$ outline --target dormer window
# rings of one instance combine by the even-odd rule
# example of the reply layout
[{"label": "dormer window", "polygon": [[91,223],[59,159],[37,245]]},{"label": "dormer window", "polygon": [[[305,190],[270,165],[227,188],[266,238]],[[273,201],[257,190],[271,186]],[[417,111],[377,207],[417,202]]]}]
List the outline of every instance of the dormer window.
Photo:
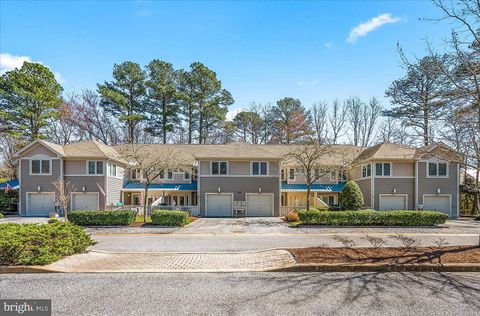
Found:
[{"label": "dormer window", "polygon": [[448,166],[446,162],[429,162],[428,165],[428,176],[431,177],[448,177]]},{"label": "dormer window", "polygon": [[376,169],[375,174],[377,176],[391,176],[391,163],[376,163],[375,166]]},{"label": "dormer window", "polygon": [[34,160],[31,160],[30,173],[36,175],[47,175],[51,174],[51,160],[47,160],[38,159]]}]

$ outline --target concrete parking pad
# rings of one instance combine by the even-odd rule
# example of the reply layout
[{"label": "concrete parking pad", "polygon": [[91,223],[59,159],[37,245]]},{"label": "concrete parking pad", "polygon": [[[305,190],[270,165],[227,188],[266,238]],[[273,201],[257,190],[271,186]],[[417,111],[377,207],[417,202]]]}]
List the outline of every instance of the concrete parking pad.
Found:
[{"label": "concrete parking pad", "polygon": [[288,226],[288,224],[278,217],[248,217],[246,218],[200,218],[174,233],[179,234],[219,234],[242,233],[260,234],[271,233],[287,233],[292,231]]},{"label": "concrete parking pad", "polygon": [[49,219],[50,218],[44,217],[27,217],[13,216],[9,216],[2,219],[0,219],[0,224],[5,223],[11,223],[26,224],[43,223],[47,223]]},{"label": "concrete parking pad", "polygon": [[173,254],[157,253],[116,253],[94,252],[70,256],[45,267],[53,271],[64,272],[219,272],[242,271],[264,271],[269,269],[285,267],[297,263],[292,255],[287,250],[273,250],[269,251],[236,253],[177,253]]}]

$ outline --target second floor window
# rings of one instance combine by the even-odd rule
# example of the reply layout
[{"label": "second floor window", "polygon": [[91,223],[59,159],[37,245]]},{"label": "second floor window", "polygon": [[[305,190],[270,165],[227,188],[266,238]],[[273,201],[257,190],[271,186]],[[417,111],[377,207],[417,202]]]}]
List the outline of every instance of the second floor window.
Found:
[{"label": "second floor window", "polygon": [[50,160],[31,160],[31,174],[50,174]]},{"label": "second floor window", "polygon": [[295,178],[295,171],[292,167],[292,169],[289,169],[289,178],[290,180],[294,180]]},{"label": "second floor window", "polygon": [[391,174],[391,164],[389,163],[376,163],[375,166],[375,175],[378,176],[390,176]]},{"label": "second floor window", "polygon": [[340,170],[338,173],[338,181],[341,182],[346,182],[347,180],[347,174],[346,170]]},{"label": "second floor window", "polygon": [[252,162],[252,174],[255,175],[267,175],[268,171],[267,173],[268,166],[267,162]]},{"label": "second floor window", "polygon": [[215,161],[211,163],[211,174],[214,175],[226,175],[228,167],[227,166],[227,162],[223,161]]},{"label": "second floor window", "polygon": [[371,165],[370,164],[362,166],[362,177],[370,177],[371,175]]},{"label": "second floor window", "polygon": [[447,163],[435,162],[429,162],[428,165],[428,175],[433,177],[437,176],[446,177],[447,175]]},{"label": "second floor window", "polygon": [[103,173],[103,161],[88,161],[88,174],[91,175],[102,175]]},{"label": "second floor window", "polygon": [[170,170],[169,169],[167,175],[168,179],[173,179],[173,172]]},{"label": "second floor window", "polygon": [[117,165],[112,163],[111,162],[108,166],[108,172],[109,176],[113,176],[116,177],[117,175]]}]

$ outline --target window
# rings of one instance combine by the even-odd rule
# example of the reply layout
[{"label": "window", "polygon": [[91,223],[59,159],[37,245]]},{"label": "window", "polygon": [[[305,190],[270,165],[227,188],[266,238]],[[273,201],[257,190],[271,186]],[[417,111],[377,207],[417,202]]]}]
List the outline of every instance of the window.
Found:
[{"label": "window", "polygon": [[389,163],[376,163],[375,166],[376,170],[375,175],[380,176],[390,176],[391,174],[391,164]]},{"label": "window", "polygon": [[117,165],[112,163],[111,163],[109,164],[108,165],[108,172],[109,176],[113,176],[116,177],[117,175]]},{"label": "window", "polygon": [[88,161],[88,174],[91,175],[102,175],[103,173],[103,161]]},{"label": "window", "polygon": [[295,171],[292,167],[292,169],[289,169],[289,178],[290,180],[294,180],[295,178]]},{"label": "window", "polygon": [[331,171],[330,174],[330,181],[336,181],[337,179],[337,172],[335,171]]},{"label": "window", "polygon": [[213,161],[215,162],[211,162],[211,174],[214,175],[226,175],[227,173],[227,162],[223,161]]},{"label": "window", "polygon": [[50,160],[31,160],[31,174],[50,174]]},{"label": "window", "polygon": [[335,197],[333,196],[322,196],[322,201],[328,205],[329,206],[331,206],[335,204]]},{"label": "window", "polygon": [[267,175],[268,163],[266,162],[252,162],[252,168],[251,166],[252,174],[255,175]]},{"label": "window", "polygon": [[187,171],[185,171],[184,174],[184,179],[189,179],[190,177],[190,173]]},{"label": "window", "polygon": [[433,176],[431,177],[439,176],[446,177],[448,173],[448,170],[447,163],[437,162],[429,162],[428,165],[428,176]]},{"label": "window", "polygon": [[286,180],[285,177],[285,171],[283,168],[281,171],[281,179],[282,181]]},{"label": "window", "polygon": [[167,174],[167,178],[169,179],[173,179],[173,174],[172,170],[168,170]]},{"label": "window", "polygon": [[362,177],[370,177],[371,175],[371,165],[370,164],[362,166]]},{"label": "window", "polygon": [[346,182],[347,180],[347,174],[346,170],[342,170],[338,172],[338,181],[341,182]]}]

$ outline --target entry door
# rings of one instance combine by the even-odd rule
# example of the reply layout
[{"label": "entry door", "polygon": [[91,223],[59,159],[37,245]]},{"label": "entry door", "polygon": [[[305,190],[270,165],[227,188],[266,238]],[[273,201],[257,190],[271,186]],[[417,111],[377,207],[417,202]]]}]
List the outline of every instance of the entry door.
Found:
[{"label": "entry door", "polygon": [[253,217],[262,217],[273,216],[273,195],[269,194],[246,194],[246,216]]},{"label": "entry door", "polygon": [[206,216],[211,217],[232,217],[232,194],[206,194]]}]

